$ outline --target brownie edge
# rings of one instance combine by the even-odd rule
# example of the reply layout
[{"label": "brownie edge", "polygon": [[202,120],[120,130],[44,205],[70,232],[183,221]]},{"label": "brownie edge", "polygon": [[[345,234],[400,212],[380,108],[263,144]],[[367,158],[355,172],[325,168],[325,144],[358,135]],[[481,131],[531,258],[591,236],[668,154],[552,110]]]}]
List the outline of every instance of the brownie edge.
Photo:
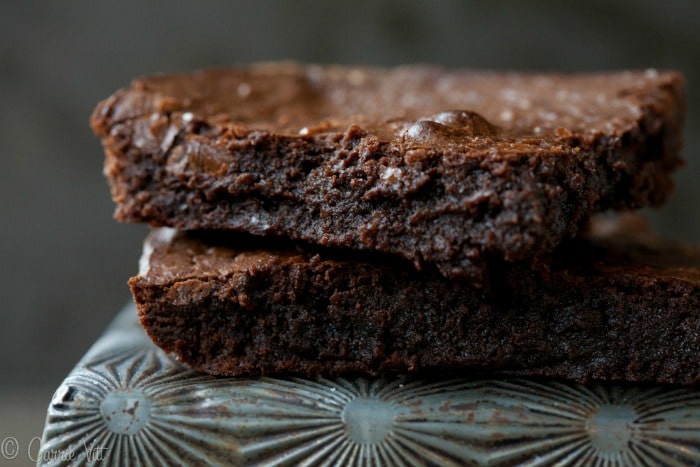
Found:
[{"label": "brownie edge", "polygon": [[585,382],[595,380],[670,383],[697,385],[700,381],[700,253],[697,249],[658,240],[649,234],[599,225],[588,237],[565,243],[554,254],[549,272],[544,275],[514,265],[491,278],[492,288],[477,288],[433,274],[420,274],[408,267],[347,260],[330,251],[311,251],[298,247],[260,247],[258,238],[193,233],[185,234],[166,229],[155,230],[147,240],[140,274],[129,281],[143,326],[155,343],[192,367],[216,375],[250,376],[257,375],[331,376],[349,374],[427,374],[543,376]]}]

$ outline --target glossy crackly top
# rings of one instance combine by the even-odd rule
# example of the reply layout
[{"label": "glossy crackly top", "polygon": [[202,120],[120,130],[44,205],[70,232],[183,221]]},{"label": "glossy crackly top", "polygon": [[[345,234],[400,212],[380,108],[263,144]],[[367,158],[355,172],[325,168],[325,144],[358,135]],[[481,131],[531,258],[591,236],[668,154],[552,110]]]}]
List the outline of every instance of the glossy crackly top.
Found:
[{"label": "glossy crackly top", "polygon": [[439,143],[477,136],[499,137],[504,139],[555,136],[566,137],[569,133],[588,134],[618,134],[636,124],[642,115],[640,104],[651,98],[654,90],[666,86],[680,87],[683,78],[678,73],[654,71],[570,75],[453,71],[427,66],[407,66],[389,69],[329,66],[304,66],[291,63],[275,63],[228,69],[200,71],[180,75],[154,76],[135,80],[129,88],[111,98],[122,102],[115,106],[108,100],[101,112],[113,112],[112,122],[156,112],[182,112],[185,120],[204,118],[211,124],[234,125],[241,132],[263,130],[290,136],[344,131],[352,124],[381,139],[419,143]]},{"label": "glossy crackly top", "polygon": [[592,257],[593,264],[600,270],[612,275],[632,272],[652,278],[667,278],[685,281],[700,287],[700,247],[660,238],[651,232],[642,217],[634,214],[625,214],[614,220],[596,220],[592,225],[588,234],[591,243],[596,249]]}]

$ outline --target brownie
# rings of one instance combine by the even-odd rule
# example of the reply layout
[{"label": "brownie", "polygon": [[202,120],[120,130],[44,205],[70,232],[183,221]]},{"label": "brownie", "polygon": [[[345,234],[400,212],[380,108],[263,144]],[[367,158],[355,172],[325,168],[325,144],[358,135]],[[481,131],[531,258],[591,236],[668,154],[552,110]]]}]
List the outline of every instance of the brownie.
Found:
[{"label": "brownie", "polygon": [[660,240],[635,228],[597,224],[588,235],[562,243],[550,257],[549,270],[536,272],[518,263],[494,273],[481,289],[462,281],[445,279],[436,273],[418,273],[404,260],[355,257],[358,253],[289,243],[277,243],[247,235],[217,232],[178,233],[170,228],[154,229],[147,241],[139,275],[129,280],[142,325],[155,343],[194,368],[216,375],[277,375],[314,376],[402,374],[509,375],[552,377],[582,382],[594,380],[700,384],[700,250]]},{"label": "brownie", "polygon": [[412,65],[389,69],[275,63],[141,78],[98,105],[90,123],[106,149],[105,172],[110,183],[118,220],[190,229],[225,229],[269,236],[282,236],[322,245],[389,253],[412,261],[418,269],[436,269],[444,276],[481,282],[490,262],[536,260],[575,232],[590,214],[609,208],[623,209],[662,204],[672,189],[671,171],[679,166],[684,105],[684,81],[676,72],[622,72],[574,75],[478,72]]}]

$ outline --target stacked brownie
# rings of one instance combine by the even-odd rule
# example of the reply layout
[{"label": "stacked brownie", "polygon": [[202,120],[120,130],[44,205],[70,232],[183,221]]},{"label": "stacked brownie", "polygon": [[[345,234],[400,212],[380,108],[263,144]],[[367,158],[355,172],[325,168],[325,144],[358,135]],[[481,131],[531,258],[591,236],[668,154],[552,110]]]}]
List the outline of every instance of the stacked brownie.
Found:
[{"label": "stacked brownie", "polygon": [[591,216],[606,209],[626,210],[663,203],[672,189],[671,173],[679,166],[684,112],[683,79],[678,73],[649,71],[577,75],[472,72],[415,66],[390,69],[320,66],[277,63],[138,79],[100,104],[92,117],[93,130],[101,137],[107,156],[105,168],[120,221],[147,222],[155,228],[146,241],[139,274],[130,281],[142,324],[155,343],[191,366],[218,375],[499,374],[557,377],[576,381],[617,380],[698,384],[700,375],[700,250],[657,239],[635,217],[590,222]]}]

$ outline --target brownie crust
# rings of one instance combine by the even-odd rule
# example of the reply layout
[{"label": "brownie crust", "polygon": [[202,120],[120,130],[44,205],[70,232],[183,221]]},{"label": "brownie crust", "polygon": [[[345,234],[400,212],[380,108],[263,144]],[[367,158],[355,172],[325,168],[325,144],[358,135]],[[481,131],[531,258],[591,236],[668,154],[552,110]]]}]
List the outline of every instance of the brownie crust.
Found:
[{"label": "brownie crust", "polygon": [[367,375],[396,374],[515,375],[560,378],[584,383],[592,380],[700,384],[700,250],[661,241],[647,234],[598,226],[595,235],[566,242],[555,251],[548,272],[533,273],[528,267],[513,266],[495,274],[485,287],[479,288],[430,273],[418,273],[404,262],[351,260],[353,253],[286,245],[263,249],[259,238],[219,233],[177,233],[170,229],[156,229],[147,241],[139,275],[129,281],[143,326],[155,343],[192,367],[216,375],[249,376],[261,375],[332,376],[355,373]]},{"label": "brownie crust", "polygon": [[110,183],[118,220],[189,229],[226,229],[259,235],[282,236],[322,245],[388,253],[413,261],[418,269],[437,269],[442,276],[482,282],[491,260],[512,262],[537,259],[574,233],[591,213],[610,208],[623,209],[662,204],[672,189],[671,172],[680,164],[681,132],[684,115],[684,82],[680,73],[651,71],[573,75],[472,72],[420,66],[386,69],[309,66],[281,63],[142,78],[101,103],[90,120],[106,151],[105,173]]}]

